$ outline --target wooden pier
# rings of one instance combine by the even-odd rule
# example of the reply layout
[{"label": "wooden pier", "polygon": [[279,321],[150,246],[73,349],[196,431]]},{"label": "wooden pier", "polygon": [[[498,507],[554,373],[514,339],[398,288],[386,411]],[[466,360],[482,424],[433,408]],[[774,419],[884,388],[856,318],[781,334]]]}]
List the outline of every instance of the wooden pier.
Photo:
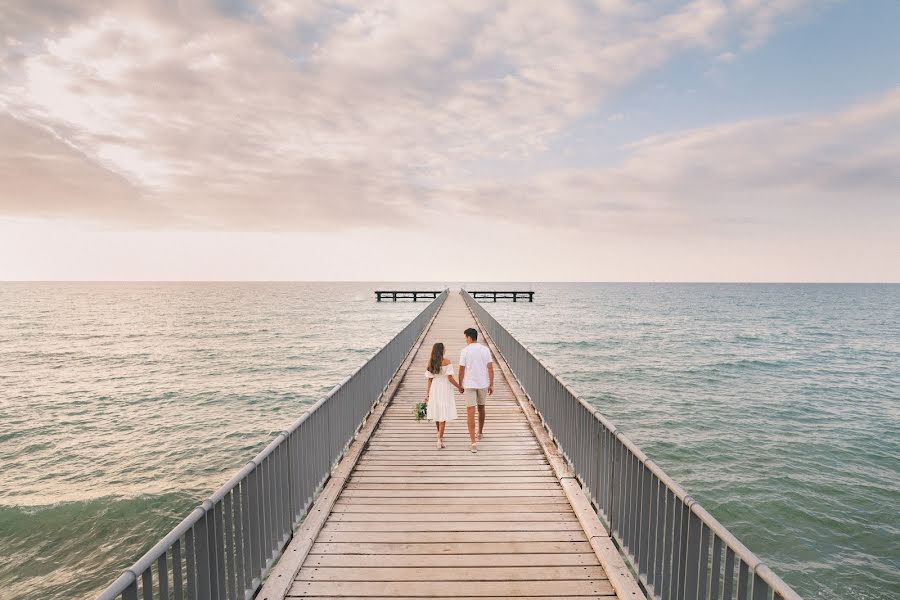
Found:
[{"label": "wooden pier", "polygon": [[[583,401],[469,294],[444,291],[404,327],[383,348],[286,429],[99,594],[97,600],[134,600],[142,598],[188,598],[307,598],[428,599],[443,598],[545,600],[562,598],[642,600],[645,591],[654,598],[718,598],[725,600],[803,600],[792,589],[592,406]],[[459,418],[447,424],[446,449],[435,448],[434,425],[413,420],[413,406],[424,398],[426,360],[435,341],[445,343],[450,360],[458,360],[464,329],[475,326],[495,358],[495,394],[488,399],[485,435],[475,455],[469,451],[464,402],[456,395]]]},{"label": "wooden pier", "polygon": [[474,300],[493,300],[494,303],[500,300],[511,300],[516,303],[520,299],[523,301],[533,302],[534,291],[481,291],[467,290]]},{"label": "wooden pier", "polygon": [[487,400],[487,421],[478,454],[470,453],[463,396],[456,395],[458,419],[447,424],[445,449],[436,449],[434,424],[414,421],[413,406],[424,398],[426,361],[434,342],[444,342],[455,370],[464,341],[463,330],[477,325],[459,293],[451,293],[405,366],[390,400],[379,404],[337,468],[257,596],[258,600],[280,600],[284,598],[514,598],[535,600],[557,598],[618,598],[634,600],[644,597],[570,471],[519,388],[509,385],[511,374],[495,351],[495,394]]},{"label": "wooden pier", "polygon": [[436,298],[442,291],[400,290],[375,290],[376,302],[381,302],[384,300],[390,300],[395,302],[399,300],[411,300],[415,303],[421,299],[430,301]]}]

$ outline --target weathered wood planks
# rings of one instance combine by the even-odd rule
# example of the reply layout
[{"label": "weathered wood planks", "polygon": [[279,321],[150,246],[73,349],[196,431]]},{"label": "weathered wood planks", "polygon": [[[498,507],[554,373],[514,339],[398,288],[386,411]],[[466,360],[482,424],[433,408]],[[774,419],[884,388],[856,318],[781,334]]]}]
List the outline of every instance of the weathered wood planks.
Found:
[{"label": "weathered wood planks", "polygon": [[287,597],[324,598],[608,598],[616,595],[568,498],[509,385],[499,369],[495,369],[495,394],[488,399],[486,432],[477,454],[470,453],[463,398],[457,395],[458,420],[447,424],[446,449],[435,448],[434,426],[429,422],[414,422],[411,407],[423,398],[425,387],[424,364],[434,342],[444,342],[455,368],[463,343],[463,330],[475,323],[459,295],[452,293],[438,314],[398,388],[331,510],[294,580]]}]

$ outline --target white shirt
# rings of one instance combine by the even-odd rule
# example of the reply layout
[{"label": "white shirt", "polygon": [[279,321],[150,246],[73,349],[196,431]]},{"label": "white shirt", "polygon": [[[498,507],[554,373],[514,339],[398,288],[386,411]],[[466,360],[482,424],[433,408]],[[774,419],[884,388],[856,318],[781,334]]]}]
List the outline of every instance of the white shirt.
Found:
[{"label": "white shirt", "polygon": [[460,356],[459,365],[465,367],[464,380],[462,383],[463,388],[476,389],[484,389],[489,387],[489,379],[487,365],[493,362],[490,351],[485,345],[478,343],[467,344],[461,352]]}]

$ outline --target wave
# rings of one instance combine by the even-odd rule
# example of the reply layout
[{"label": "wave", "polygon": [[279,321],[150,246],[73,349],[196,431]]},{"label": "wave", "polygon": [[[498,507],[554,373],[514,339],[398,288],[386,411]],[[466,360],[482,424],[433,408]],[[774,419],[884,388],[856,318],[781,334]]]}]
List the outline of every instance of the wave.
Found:
[{"label": "wave", "polygon": [[8,558],[0,562],[0,581],[4,582],[4,593],[13,598],[40,598],[48,600],[92,598],[174,526],[198,503],[198,495],[181,492],[131,497],[99,497],[89,500],[28,507],[0,505],[0,555]]}]

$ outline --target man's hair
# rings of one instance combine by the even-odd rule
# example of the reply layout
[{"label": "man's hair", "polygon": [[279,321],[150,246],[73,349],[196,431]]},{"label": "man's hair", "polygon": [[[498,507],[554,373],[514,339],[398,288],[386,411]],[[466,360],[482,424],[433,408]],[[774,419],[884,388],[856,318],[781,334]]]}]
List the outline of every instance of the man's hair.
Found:
[{"label": "man's hair", "polygon": [[478,337],[478,333],[476,329],[472,328],[469,328],[464,331],[464,335],[475,341],[477,341]]}]

